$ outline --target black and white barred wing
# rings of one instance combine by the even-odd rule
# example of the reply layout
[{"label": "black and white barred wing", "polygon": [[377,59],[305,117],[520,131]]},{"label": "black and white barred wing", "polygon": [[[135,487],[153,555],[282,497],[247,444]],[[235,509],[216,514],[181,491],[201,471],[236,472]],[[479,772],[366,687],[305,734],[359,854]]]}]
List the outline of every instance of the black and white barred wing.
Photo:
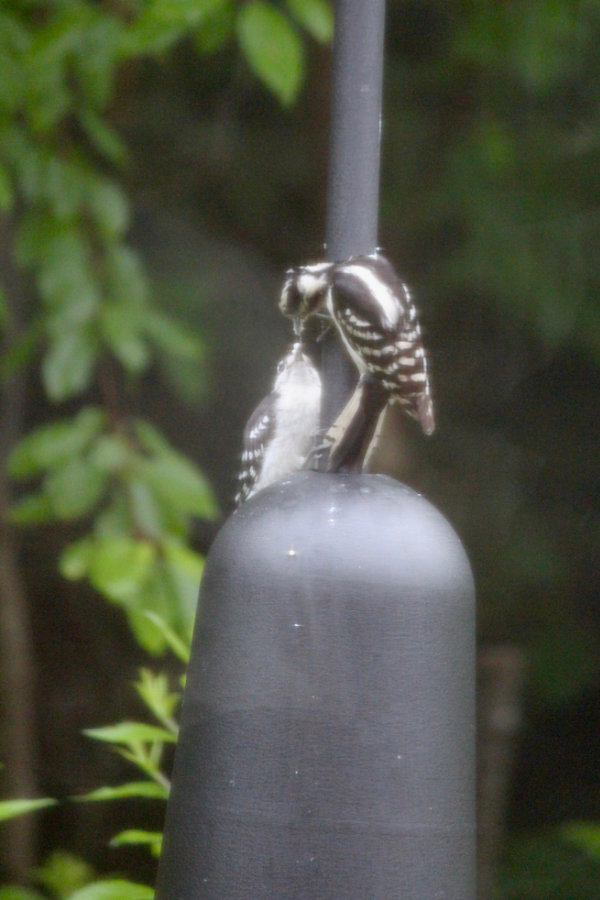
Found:
[{"label": "black and white barred wing", "polygon": [[263,468],[265,452],[273,439],[275,427],[276,395],[273,391],[261,401],[251,415],[244,430],[241,464],[235,501],[237,507],[250,498],[258,489],[257,484],[260,479]]},{"label": "black and white barred wing", "polygon": [[371,376],[388,394],[388,402],[400,404],[411,417],[419,421],[425,433],[431,434],[435,427],[426,356],[416,309],[406,285],[399,279],[390,263],[382,256],[353,257],[335,266],[327,303],[329,311],[349,352],[363,376]]}]

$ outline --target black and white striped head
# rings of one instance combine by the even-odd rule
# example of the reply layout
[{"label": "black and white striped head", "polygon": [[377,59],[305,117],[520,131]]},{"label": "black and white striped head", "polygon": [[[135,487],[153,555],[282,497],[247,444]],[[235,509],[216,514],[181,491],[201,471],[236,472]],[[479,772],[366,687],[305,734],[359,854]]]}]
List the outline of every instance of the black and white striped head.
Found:
[{"label": "black and white striped head", "polygon": [[333,267],[333,263],[319,263],[310,265],[291,268],[287,272],[279,303],[279,309],[286,316],[302,320],[320,311],[325,301]]}]

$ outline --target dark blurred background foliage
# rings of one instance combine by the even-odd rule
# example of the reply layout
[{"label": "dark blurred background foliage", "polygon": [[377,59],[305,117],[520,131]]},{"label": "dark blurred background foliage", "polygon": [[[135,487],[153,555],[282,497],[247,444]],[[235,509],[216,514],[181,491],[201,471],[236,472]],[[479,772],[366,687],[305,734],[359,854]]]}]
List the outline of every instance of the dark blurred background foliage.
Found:
[{"label": "dark blurred background foliage", "polygon": [[[439,428],[431,440],[420,437],[403,419],[390,418],[377,466],[424,492],[458,528],[470,555],[478,588],[480,644],[516,648],[525,660],[524,686],[513,704],[519,724],[512,778],[507,787],[507,837],[498,897],[600,899],[600,299],[600,5],[592,0],[388,0],[380,243],[417,295],[431,355]],[[321,256],[325,215],[330,65],[327,18],[321,3],[276,4],[157,0],[153,3],[31,3],[6,0],[0,6],[0,186],[4,304],[3,410],[13,424],[4,434],[4,459],[22,433],[116,394],[120,406],[155,423],[179,451],[201,467],[228,512],[244,420],[267,386],[288,335],[275,307],[283,267]],[[65,521],[15,533],[33,643],[37,758],[34,782],[48,795],[70,795],[115,776],[115,764],[78,738],[79,729],[125,714],[133,703],[125,682],[146,656],[124,627],[121,610],[108,607],[92,589],[60,579],[55,563],[68,541],[80,538],[79,524]],[[59,845],[85,855],[102,869],[142,864],[136,856],[107,855],[102,842],[111,831],[98,810],[72,809],[44,813],[37,858]],[[216,527],[203,517],[217,508],[207,492],[206,507],[184,510],[193,517],[186,539],[201,557]],[[272,59],[273,42],[259,40],[264,9],[278,14],[263,26],[287,48],[285,60]],[[7,62],[15,59],[30,39],[27,82]]]}]

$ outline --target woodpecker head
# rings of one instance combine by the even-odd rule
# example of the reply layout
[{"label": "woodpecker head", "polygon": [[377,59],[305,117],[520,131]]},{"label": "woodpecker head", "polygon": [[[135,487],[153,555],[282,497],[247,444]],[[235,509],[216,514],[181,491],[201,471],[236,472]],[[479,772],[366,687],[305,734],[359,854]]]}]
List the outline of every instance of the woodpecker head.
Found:
[{"label": "woodpecker head", "polygon": [[324,303],[329,285],[333,264],[329,263],[316,264],[291,268],[287,272],[279,303],[279,308],[282,313],[289,317],[302,320],[318,312]]},{"label": "woodpecker head", "polygon": [[319,382],[319,376],[309,356],[303,352],[303,346],[301,342],[296,342],[286,356],[279,362],[273,391],[280,391],[292,385],[299,387],[303,385],[309,386]]}]

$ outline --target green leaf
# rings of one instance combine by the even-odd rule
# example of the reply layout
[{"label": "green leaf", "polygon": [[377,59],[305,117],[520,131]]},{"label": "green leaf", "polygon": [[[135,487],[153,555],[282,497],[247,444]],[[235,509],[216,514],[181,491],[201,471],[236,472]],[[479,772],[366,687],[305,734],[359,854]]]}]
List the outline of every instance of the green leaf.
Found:
[{"label": "green leaf", "polygon": [[[50,307],[46,320],[46,332],[51,341],[67,332],[76,331],[84,332],[87,326],[89,336],[94,336],[95,324],[94,320],[99,309],[101,300],[98,284],[91,280],[87,280],[78,291],[68,290],[50,297],[45,297]],[[40,292],[42,292],[41,281],[43,277],[43,272],[40,276]]]},{"label": "green leaf", "polygon": [[5,886],[0,888],[0,900],[47,900],[41,893],[29,889],[16,886]]},{"label": "green leaf", "polygon": [[[149,621],[145,615],[146,610],[128,607],[127,611],[128,619],[136,640],[149,654],[158,655],[164,652],[166,644],[163,634]],[[156,571],[144,596],[145,605],[152,607],[156,606],[165,612],[165,600],[156,587],[156,583],[160,581]]]},{"label": "green leaf", "polygon": [[108,477],[106,472],[98,468],[86,458],[73,458],[60,467],[53,469],[46,477],[44,481],[44,490],[49,498],[55,515],[60,519],[70,521],[90,513],[102,498]]},{"label": "green leaf", "polygon": [[31,873],[36,882],[48,890],[53,897],[60,898],[69,897],[76,890],[93,881],[94,877],[94,872],[91,866],[78,856],[64,851],[53,851],[42,865],[34,868]]},{"label": "green leaf", "polygon": [[235,10],[231,0],[224,0],[206,16],[194,34],[194,42],[199,52],[207,54],[217,52],[231,38],[234,29],[235,15]]},{"label": "green leaf", "polygon": [[275,7],[264,0],[251,0],[242,7],[236,22],[238,40],[250,67],[261,80],[278,98],[282,105],[289,106],[296,97],[302,82],[304,73],[304,62],[303,47],[300,37],[288,19]]},{"label": "green leaf", "polygon": [[180,621],[184,628],[191,630],[197,604],[198,594],[204,566],[204,558],[182,543],[173,540],[164,543],[163,548],[165,569],[176,595]]},{"label": "green leaf", "polygon": [[158,613],[160,617],[168,621],[170,625],[176,633],[184,633],[191,628],[193,620],[193,613],[182,609],[182,605],[175,586],[169,576],[163,559],[160,559],[148,584],[148,588],[144,596],[144,604],[138,608],[130,610],[130,623],[134,629],[137,638],[148,651],[154,655],[163,654],[168,644],[162,630],[145,614],[150,610]]},{"label": "green leaf", "polygon": [[498,879],[499,896],[505,900],[581,900],[597,900],[600,881],[600,863],[563,838],[560,828],[547,828],[539,831],[520,833],[508,840],[504,853],[504,864]]},{"label": "green leaf", "polygon": [[162,799],[167,799],[168,795],[168,789],[164,786],[152,781],[143,781],[139,782],[129,782],[125,784],[114,787],[106,786],[96,789],[84,795],[78,796],[77,800],[88,802],[95,802],[134,798]]},{"label": "green leaf", "polygon": [[57,801],[49,798],[31,799],[33,800],[22,799],[8,800],[0,801],[0,821],[4,821],[10,819],[30,813],[40,809],[55,805]]},{"label": "green leaf", "polygon": [[50,335],[55,335],[63,329],[61,321],[57,322],[56,317],[60,315],[65,323],[73,325],[89,322],[100,305],[99,287],[93,273],[90,258],[90,248],[80,235],[71,229],[48,238],[44,233],[44,226],[33,224],[31,228],[32,234],[23,242],[25,255],[38,269],[38,285],[40,293],[55,318],[54,328],[49,329]]},{"label": "green leaf", "polygon": [[19,442],[10,455],[9,462],[9,471],[12,477],[19,478],[30,477],[50,468],[57,466],[82,453],[87,449],[95,437],[99,435],[105,424],[105,414],[99,407],[87,406],[71,419],[46,424],[31,432]]},{"label": "green leaf", "polygon": [[[81,31],[73,57],[73,68],[81,87],[81,95],[98,109],[105,107],[110,101],[113,95],[115,78],[118,70],[121,37],[124,26],[118,16],[97,8],[98,12],[92,20]],[[88,16],[94,7],[88,7]]]},{"label": "green leaf", "polygon": [[185,34],[198,27],[210,16],[218,15],[223,4],[223,0],[159,0],[155,0],[146,5],[138,19],[131,24],[122,41],[122,53],[127,56],[145,54],[157,55],[165,52]]},{"label": "green leaf", "polygon": [[167,457],[174,452],[172,447],[160,430],[150,423],[141,419],[135,420],[135,429],[136,435],[145,450],[154,455]]},{"label": "green leaf", "polygon": [[334,28],[334,14],[330,3],[325,0],[285,0],[291,13],[298,22],[310,33],[313,38],[321,43],[327,43],[332,40]]},{"label": "green leaf", "polygon": [[70,580],[77,580],[84,577],[87,574],[94,549],[94,541],[88,537],[85,537],[67,546],[61,555],[59,562],[59,569],[61,574],[66,578]]},{"label": "green leaf", "polygon": [[80,123],[92,144],[111,162],[116,165],[123,165],[127,158],[127,151],[125,145],[117,134],[103,118],[92,109],[85,109],[78,113]]},{"label": "green leaf", "polygon": [[43,382],[50,399],[55,402],[63,401],[89,387],[97,353],[97,343],[90,331],[82,329],[76,329],[58,334],[52,341],[42,364],[42,372]]},{"label": "green leaf", "polygon": [[86,200],[100,233],[107,242],[122,237],[129,224],[129,205],[121,188],[116,184],[106,179],[97,179],[88,181],[86,188]]},{"label": "green leaf", "polygon": [[128,475],[125,487],[128,506],[128,511],[133,529],[156,541],[160,540],[166,532],[174,530],[173,518],[152,489],[141,479]]},{"label": "green leaf", "polygon": [[107,249],[106,260],[106,266],[107,288],[111,299],[120,304],[124,304],[130,307],[141,307],[145,304],[148,294],[148,287],[143,268],[137,255],[131,248],[123,244],[116,244]]},{"label": "green leaf", "polygon": [[90,554],[88,570],[90,579],[95,588],[114,601],[127,604],[138,602],[143,592],[146,580],[154,564],[156,556],[156,548],[149,542],[130,538],[124,535],[102,537],[95,540]]},{"label": "green leaf", "polygon": [[100,320],[100,327],[109,347],[122,364],[126,370],[136,373],[143,371],[149,360],[149,354],[147,346],[142,334],[143,317],[140,310],[135,306],[125,304],[107,303],[102,310]]},{"label": "green leaf", "polygon": [[30,78],[24,98],[26,102],[26,116],[33,132],[44,137],[57,125],[60,119],[68,113],[72,105],[73,98],[65,83],[63,70],[59,61],[47,66],[38,53],[37,59],[32,54],[32,64],[28,72]]},{"label": "green leaf", "polygon": [[[47,271],[56,262],[60,268],[61,277],[73,284],[78,284],[87,277],[86,268],[88,259],[89,247],[82,234],[68,223],[58,223],[53,215],[39,206],[35,206],[25,211],[17,233],[16,252],[18,262],[22,265],[39,265],[42,261]],[[26,173],[21,173],[21,186],[28,200],[35,201],[35,197],[28,197]],[[42,165],[36,159],[31,165],[36,167],[35,178],[43,179]],[[65,268],[68,276],[62,275]],[[21,152],[26,154],[28,147]]]},{"label": "green leaf", "polygon": [[131,463],[134,453],[130,440],[123,434],[115,433],[101,435],[95,442],[90,451],[90,459],[97,467],[111,473],[122,473]]},{"label": "green leaf", "polygon": [[163,456],[144,461],[140,468],[140,475],[153,489],[158,495],[166,498],[175,506],[184,512],[205,518],[214,518],[217,514],[217,504],[210,485],[202,473],[187,459],[174,451]]},{"label": "green leaf", "polygon": [[[4,350],[0,363],[0,379],[5,380],[15,373],[23,370],[31,361],[43,338],[43,325],[41,319],[35,319],[26,327],[11,341],[11,345]],[[7,311],[2,309],[2,296],[0,293],[0,320]],[[0,326],[7,324],[3,322]]]},{"label": "green leaf", "polygon": [[579,847],[592,857],[600,860],[600,823],[580,821],[581,822],[570,822],[561,827],[560,832],[563,838],[567,841]]},{"label": "green leaf", "polygon": [[156,613],[152,611],[146,610],[143,614],[146,618],[155,624],[162,634],[166,643],[177,657],[185,664],[189,663],[190,653],[189,643],[185,643],[165,621],[165,620]]},{"label": "green leaf", "polygon": [[176,737],[169,731],[161,727],[144,723],[129,721],[125,721],[114,725],[84,730],[84,734],[97,740],[119,745],[129,745],[141,743],[176,743]]},{"label": "green leaf", "polygon": [[159,721],[169,730],[176,734],[178,730],[177,725],[173,717],[180,700],[180,695],[170,691],[167,676],[163,673],[157,674],[143,667],[140,671],[140,677],[135,686],[140,696],[155,718]]},{"label": "green leaf", "polygon": [[118,847],[128,845],[144,845],[149,846],[154,855],[159,855],[162,841],[162,832],[153,832],[137,829],[131,829],[121,832],[110,840],[110,847]]},{"label": "green leaf", "polygon": [[12,180],[7,170],[4,166],[0,166],[0,212],[8,212],[12,206],[14,198],[14,190]]},{"label": "green leaf", "polygon": [[49,497],[44,493],[26,495],[16,502],[11,508],[9,514],[10,521],[18,525],[28,526],[46,523],[52,519],[54,515],[52,504]]},{"label": "green leaf", "polygon": [[40,193],[50,204],[53,216],[57,219],[71,221],[80,212],[83,194],[89,175],[86,169],[78,162],[60,156],[51,152],[43,161],[43,168],[41,174],[43,180],[40,186]]},{"label": "green leaf", "polygon": [[171,317],[155,310],[149,310],[144,319],[144,327],[147,333],[162,350],[178,358],[196,361],[202,360],[204,356],[204,347],[202,341],[191,331],[189,327],[177,321]]},{"label": "green leaf", "polygon": [[131,517],[128,510],[125,497],[123,491],[113,491],[111,495],[109,503],[105,506],[95,515],[94,522],[95,539],[104,539],[119,536],[124,534],[131,535],[132,527]]},{"label": "green leaf", "polygon": [[95,882],[70,895],[69,900],[153,900],[154,892],[152,888],[121,879]]}]

